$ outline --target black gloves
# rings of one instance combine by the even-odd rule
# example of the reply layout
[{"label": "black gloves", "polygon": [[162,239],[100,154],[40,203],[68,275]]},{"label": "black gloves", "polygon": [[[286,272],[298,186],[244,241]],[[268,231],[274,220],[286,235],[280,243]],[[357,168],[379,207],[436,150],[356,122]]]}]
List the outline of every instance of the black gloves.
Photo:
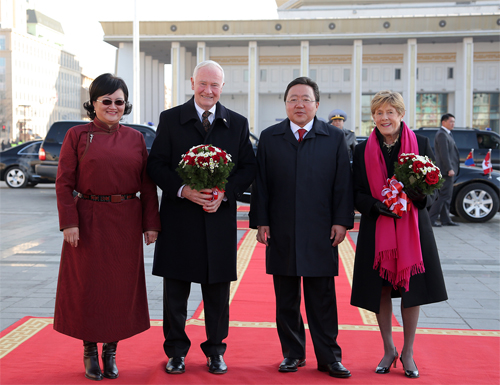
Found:
[{"label": "black gloves", "polygon": [[382,215],[393,218],[397,219],[401,219],[402,218],[398,215],[389,210],[389,208],[383,203],[379,201],[377,201],[372,207],[372,212],[377,215]]},{"label": "black gloves", "polygon": [[420,188],[416,187],[415,188],[409,187],[405,187],[404,190],[408,197],[409,198],[413,201],[421,201],[425,199],[425,195]]}]

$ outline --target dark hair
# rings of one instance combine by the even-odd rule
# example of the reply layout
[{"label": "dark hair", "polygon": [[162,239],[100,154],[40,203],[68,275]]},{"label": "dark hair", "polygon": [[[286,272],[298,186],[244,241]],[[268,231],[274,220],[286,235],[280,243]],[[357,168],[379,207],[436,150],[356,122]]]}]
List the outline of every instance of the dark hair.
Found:
[{"label": "dark hair", "polygon": [[93,104],[100,96],[112,94],[119,89],[123,90],[125,101],[125,106],[124,115],[130,114],[132,110],[132,105],[128,103],[128,89],[124,80],[109,73],[105,73],[97,77],[91,84],[89,88],[90,100],[84,103],[83,106],[87,111],[87,115],[93,120],[96,116],[95,110]]},{"label": "dark hair", "polygon": [[448,113],[444,114],[441,118],[441,124],[444,121],[446,121],[451,118],[455,118],[454,115],[450,114],[451,113]]},{"label": "dark hair", "polygon": [[299,84],[304,85],[310,86],[313,89],[314,95],[316,102],[320,102],[320,97],[319,88],[316,82],[315,82],[311,79],[308,77],[299,77],[289,83],[286,89],[284,96],[284,100],[286,103],[287,96],[290,89],[292,87]]}]

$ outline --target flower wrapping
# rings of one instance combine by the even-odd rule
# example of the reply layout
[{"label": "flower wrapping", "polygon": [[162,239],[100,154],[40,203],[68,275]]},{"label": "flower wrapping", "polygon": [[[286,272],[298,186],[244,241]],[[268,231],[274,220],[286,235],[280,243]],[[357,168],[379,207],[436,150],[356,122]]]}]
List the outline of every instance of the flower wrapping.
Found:
[{"label": "flower wrapping", "polygon": [[438,189],[443,185],[444,181],[439,168],[426,156],[417,155],[413,153],[404,154],[403,152],[399,157],[394,167],[394,176],[403,186],[403,191],[407,188],[411,188],[416,190],[420,190],[423,194],[427,195],[431,194],[434,190]]},{"label": "flower wrapping", "polygon": [[406,212],[410,210],[411,206],[410,202],[408,200],[406,193],[403,191],[404,185],[400,182],[393,176],[392,178],[388,179],[386,185],[384,185],[382,190],[381,195],[385,197],[383,203],[394,213],[401,216],[403,212]]},{"label": "flower wrapping", "polygon": [[185,185],[189,186],[193,189],[199,191],[203,189],[213,189],[215,199],[217,195],[217,189],[223,192],[230,173],[235,164],[231,162],[231,155],[219,148],[209,144],[205,145],[198,145],[191,148],[182,156],[180,161],[176,170]]}]

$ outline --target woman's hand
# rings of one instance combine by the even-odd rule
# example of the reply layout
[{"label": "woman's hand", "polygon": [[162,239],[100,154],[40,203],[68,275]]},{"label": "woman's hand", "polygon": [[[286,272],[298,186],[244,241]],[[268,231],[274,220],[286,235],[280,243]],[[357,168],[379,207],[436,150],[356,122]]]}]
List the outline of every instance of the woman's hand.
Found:
[{"label": "woman's hand", "polygon": [[413,201],[421,201],[425,199],[425,195],[420,188],[416,187],[412,188],[413,187],[407,187],[404,189],[408,197]]},{"label": "woman's hand", "polygon": [[69,228],[63,229],[63,231],[64,241],[68,242],[72,247],[76,247],[78,246],[79,236],[79,228],[77,227],[71,227]]},{"label": "woman's hand", "polygon": [[373,213],[380,215],[383,215],[392,218],[397,219],[401,219],[401,216],[400,216],[393,212],[383,203],[379,201],[377,201],[372,207]]},{"label": "woman's hand", "polygon": [[144,240],[146,245],[149,245],[157,240],[158,232],[159,231],[148,231],[144,232]]}]

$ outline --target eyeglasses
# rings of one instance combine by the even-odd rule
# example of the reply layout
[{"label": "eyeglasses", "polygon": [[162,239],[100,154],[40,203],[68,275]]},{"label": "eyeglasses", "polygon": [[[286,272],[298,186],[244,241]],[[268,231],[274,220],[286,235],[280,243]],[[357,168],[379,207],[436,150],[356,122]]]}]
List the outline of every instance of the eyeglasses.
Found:
[{"label": "eyeglasses", "polygon": [[294,104],[306,104],[316,102],[315,100],[305,99],[290,99],[285,102],[293,105]]},{"label": "eyeglasses", "polygon": [[96,98],[96,101],[101,103],[106,106],[109,106],[114,103],[117,106],[123,106],[126,102],[123,100],[119,99],[114,101],[110,99],[98,100]]}]

